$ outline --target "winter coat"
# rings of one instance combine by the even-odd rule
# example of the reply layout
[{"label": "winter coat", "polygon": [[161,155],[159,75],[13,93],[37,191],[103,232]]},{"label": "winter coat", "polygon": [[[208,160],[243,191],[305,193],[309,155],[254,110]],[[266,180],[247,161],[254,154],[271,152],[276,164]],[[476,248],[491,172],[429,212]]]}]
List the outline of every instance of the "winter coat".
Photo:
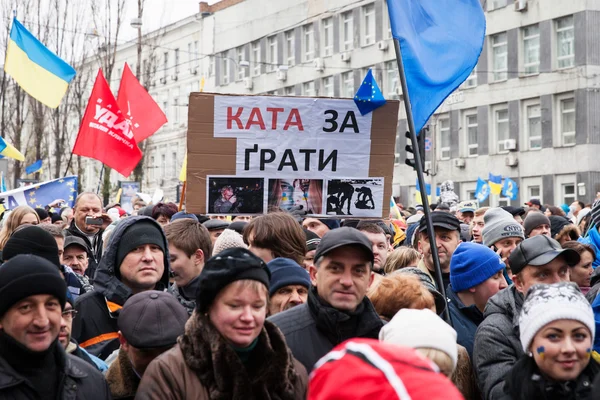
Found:
[{"label": "winter coat", "polygon": [[86,235],[76,226],[74,218],[69,227],[64,230],[66,236],[75,236],[80,238],[87,244],[88,262],[88,267],[85,272],[85,275],[89,277],[93,281],[95,276],[95,272],[101,260],[103,248],[103,242],[102,235],[105,230],[101,229],[95,234],[94,243],[91,243],[87,235]]},{"label": "winter coat", "polygon": [[475,305],[467,306],[461,301],[457,293],[452,288],[450,284],[445,292],[449,301],[448,305],[453,328],[457,331],[457,343],[466,348],[471,359],[473,358],[473,349],[475,337],[475,334],[479,325],[484,319],[483,314]]},{"label": "winter coat", "polygon": [[[86,362],[78,358],[71,355],[67,355],[59,343],[60,351],[57,352],[59,358],[58,362],[62,377],[62,381],[59,390],[57,398],[63,400],[96,400],[111,399],[109,388],[102,374],[92,366]],[[8,363],[4,358],[0,358],[0,399],[22,400],[33,399],[37,398],[37,394],[33,390],[24,377],[18,374]]]},{"label": "winter coat", "polygon": [[156,290],[166,290],[168,286],[169,268],[169,258],[167,241],[159,224],[151,218],[142,216],[133,216],[121,221],[114,229],[105,253],[97,270],[94,283],[95,290],[79,297],[75,304],[75,308],[78,312],[73,322],[72,335],[78,342],[80,346],[92,354],[104,360],[115,350],[119,348],[118,331],[117,321],[120,310],[125,302],[132,294],[131,289],[118,279],[115,275],[117,255],[118,246],[125,230],[130,226],[141,220],[150,221],[157,226],[164,241],[164,271],[160,281],[156,286]]},{"label": "winter coat", "polygon": [[181,293],[180,289],[179,288],[176,283],[173,283],[169,289],[168,292],[172,294],[178,301],[179,303],[185,307],[188,312],[189,315],[191,316],[196,306],[196,302],[195,299],[191,300],[186,299]]},{"label": "winter coat", "polygon": [[600,268],[596,268],[593,272],[591,276],[590,290],[585,294],[586,298],[589,302],[591,304],[593,303],[597,296],[600,291]]},{"label": "winter coat", "polygon": [[91,365],[97,369],[102,373],[108,369],[108,365],[102,360],[97,357],[92,355],[85,350],[80,347],[76,342],[72,341],[68,345],[66,349],[65,349],[67,353],[71,355],[81,359]]},{"label": "winter coat", "polygon": [[587,244],[593,247],[596,253],[596,257],[592,264],[593,268],[596,269],[600,264],[600,233],[597,227],[593,227],[588,230],[586,237],[580,237],[578,240],[580,243]]},{"label": "winter coat", "polygon": [[478,327],[475,337],[473,363],[477,376],[480,388],[485,399],[494,400],[502,397],[505,376],[524,353],[519,337],[519,329],[518,320],[524,298],[522,294],[512,285],[502,290],[489,299],[484,314],[484,320]]},{"label": "winter coat", "polygon": [[467,351],[463,346],[457,344],[458,350],[458,358],[457,365],[450,378],[453,384],[459,389],[465,400],[481,400],[481,395],[477,383],[476,377],[472,365],[471,360]]},{"label": "winter coat", "polygon": [[283,336],[277,327],[269,321],[265,321],[262,331],[246,365],[244,365],[233,348],[209,321],[205,315],[195,312],[186,324],[185,332],[178,340],[178,345],[164,353],[151,362],[144,374],[136,396],[138,400],[154,399],[159,400],[191,399],[198,400],[228,400],[233,399],[256,400],[305,400],[308,378],[305,370],[299,362],[295,360],[287,347]]},{"label": "winter coat", "polygon": [[110,390],[113,399],[123,399],[134,400],[140,381],[138,375],[134,372],[133,367],[126,353],[122,350],[120,350],[117,359],[111,365],[106,373],[106,377]]},{"label": "winter coat", "polygon": [[312,370],[315,363],[337,345],[348,339],[357,337],[378,339],[380,330],[384,324],[378,315],[369,299],[365,297],[355,313],[342,312],[332,307],[319,298],[315,287],[309,290],[307,303],[295,307],[270,317],[269,320],[278,326],[285,336],[286,341],[295,358],[302,363],[308,372]]},{"label": "winter coat", "polygon": [[531,399],[542,400],[577,400],[598,399],[599,388],[594,386],[594,378],[599,375],[600,370],[600,366],[592,357],[589,364],[580,374],[575,381],[567,382],[558,382],[552,381],[544,377],[540,372],[532,357],[523,356],[510,371],[507,375],[502,400],[527,400]]}]

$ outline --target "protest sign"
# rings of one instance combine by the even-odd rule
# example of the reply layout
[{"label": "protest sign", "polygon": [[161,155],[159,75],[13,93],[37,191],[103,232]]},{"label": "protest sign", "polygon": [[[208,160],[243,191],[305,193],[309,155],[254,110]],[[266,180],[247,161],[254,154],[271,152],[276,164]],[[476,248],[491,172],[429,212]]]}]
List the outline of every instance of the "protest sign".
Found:
[{"label": "protest sign", "polygon": [[[312,215],[379,217],[389,214],[389,204],[382,199],[391,197],[396,131],[399,101],[391,101],[369,114],[362,116],[352,99],[225,95],[204,93],[192,93],[189,102],[187,186],[187,211],[214,214],[259,214],[275,209],[287,209],[300,205]],[[354,191],[347,201],[345,210],[335,204],[336,188],[341,182],[349,184]]]}]

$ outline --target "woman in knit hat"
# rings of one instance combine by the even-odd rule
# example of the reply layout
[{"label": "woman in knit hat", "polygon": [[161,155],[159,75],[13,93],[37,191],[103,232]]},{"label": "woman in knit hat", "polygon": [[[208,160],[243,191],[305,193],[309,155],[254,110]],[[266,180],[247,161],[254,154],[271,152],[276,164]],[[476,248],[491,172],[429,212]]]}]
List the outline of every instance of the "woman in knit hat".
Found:
[{"label": "woman in knit hat", "polygon": [[576,285],[570,282],[563,282],[550,285],[536,285],[530,288],[523,304],[519,320],[520,342],[526,354],[518,361],[507,375],[504,391],[507,399],[592,399],[595,391],[592,384],[600,369],[600,365],[592,358],[592,346],[594,341],[595,329],[594,315],[591,307]]},{"label": "woman in knit hat", "polygon": [[233,248],[224,250],[207,261],[200,275],[195,310],[186,325],[184,334],[179,337],[177,345],[154,360],[144,373],[136,398],[145,399],[201,399],[299,400],[306,398],[307,376],[305,368],[293,357],[280,330],[271,321],[266,321],[270,276],[270,272],[264,261],[246,249]]}]

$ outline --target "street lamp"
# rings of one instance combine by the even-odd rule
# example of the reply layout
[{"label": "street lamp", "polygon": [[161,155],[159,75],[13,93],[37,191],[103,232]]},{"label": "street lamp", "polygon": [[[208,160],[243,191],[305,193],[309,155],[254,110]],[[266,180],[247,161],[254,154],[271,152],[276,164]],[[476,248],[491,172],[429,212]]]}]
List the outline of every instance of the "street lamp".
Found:
[{"label": "street lamp", "polygon": [[140,29],[142,26],[142,19],[140,18],[132,18],[130,24],[131,27],[136,29]]}]

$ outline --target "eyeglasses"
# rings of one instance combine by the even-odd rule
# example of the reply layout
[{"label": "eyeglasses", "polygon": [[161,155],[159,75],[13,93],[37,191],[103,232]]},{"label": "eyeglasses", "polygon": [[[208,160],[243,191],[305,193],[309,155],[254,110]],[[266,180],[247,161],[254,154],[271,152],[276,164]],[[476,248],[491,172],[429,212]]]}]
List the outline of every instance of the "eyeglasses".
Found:
[{"label": "eyeglasses", "polygon": [[72,320],[77,313],[78,313],[77,310],[73,309],[69,309],[71,310],[66,310],[62,312],[62,316],[67,320]]}]

